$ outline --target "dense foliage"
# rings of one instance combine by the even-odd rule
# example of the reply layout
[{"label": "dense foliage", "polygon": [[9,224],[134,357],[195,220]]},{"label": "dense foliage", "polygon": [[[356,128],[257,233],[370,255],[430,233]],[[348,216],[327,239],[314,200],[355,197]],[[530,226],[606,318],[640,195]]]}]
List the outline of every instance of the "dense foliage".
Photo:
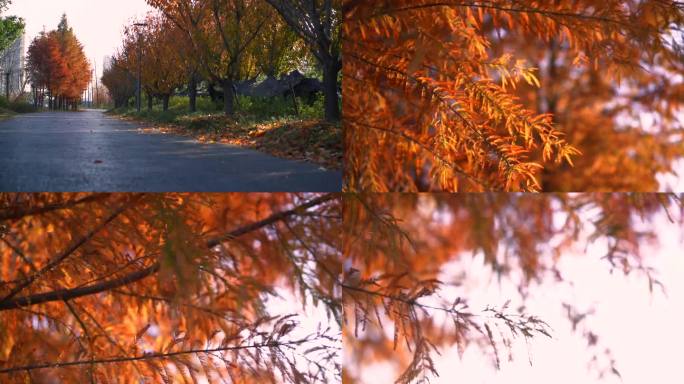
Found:
[{"label": "dense foliage", "polygon": [[27,72],[32,86],[34,90],[35,102],[42,106],[46,100],[50,108],[57,109],[76,108],[92,77],[90,65],[86,57],[82,46],[76,37],[72,29],[68,24],[66,15],[63,15],[57,29],[49,32],[43,32],[33,40],[29,47],[27,57]]},{"label": "dense foliage", "polygon": [[[240,84],[262,78],[274,78],[294,70],[309,72],[313,69],[323,73],[323,92],[325,96],[325,115],[327,120],[339,120],[338,78],[340,69],[339,46],[339,16],[333,2],[328,1],[301,9],[287,2],[270,3],[264,0],[151,0],[147,2],[158,11],[139,22],[147,25],[127,28],[122,50],[115,56],[119,64],[137,78],[138,62],[142,64],[142,83],[148,96],[164,98],[172,93],[181,92],[188,95],[190,111],[195,112],[199,85],[204,85],[211,96],[220,88],[224,113],[232,118],[239,107],[236,92]],[[300,24],[293,24],[292,10],[305,13],[307,28],[303,31]]]},{"label": "dense foliage", "polygon": [[23,19],[15,16],[9,16],[5,17],[1,16],[11,2],[10,0],[0,0],[0,53],[19,37],[23,32],[25,27],[25,23]]},{"label": "dense foliage", "polygon": [[[276,381],[302,383],[333,382],[339,379],[339,319],[341,307],[334,283],[341,268],[338,243],[341,220],[340,201],[337,195],[245,194],[1,194],[0,205],[0,381],[48,383],[55,377],[62,382],[102,382],[106,383],[179,382],[204,379],[213,382],[256,383]],[[297,314],[303,308],[319,308],[322,314],[300,327]],[[283,295],[291,298],[289,303],[274,305]]]},{"label": "dense foliage", "polygon": [[513,1],[508,0],[474,1],[391,0],[380,3],[349,0],[344,3],[344,104],[347,189],[363,191],[480,191],[485,190],[530,191],[658,191],[657,173],[673,172],[673,162],[684,154],[680,133],[684,66],[681,29],[684,24],[684,5],[676,1],[647,0]]}]

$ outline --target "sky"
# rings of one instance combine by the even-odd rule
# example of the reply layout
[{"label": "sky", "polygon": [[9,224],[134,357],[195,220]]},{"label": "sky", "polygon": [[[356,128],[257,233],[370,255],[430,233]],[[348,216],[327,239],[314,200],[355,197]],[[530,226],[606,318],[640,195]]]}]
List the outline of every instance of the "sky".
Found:
[{"label": "sky", "polygon": [[[670,224],[663,215],[657,221],[658,243],[644,249],[647,264],[654,267],[666,288],[666,295],[657,289],[649,293],[647,281],[636,273],[626,277],[618,272],[611,274],[605,260],[600,260],[603,251],[602,244],[577,247],[570,256],[562,259],[560,269],[575,286],[544,283],[530,290],[531,296],[527,303],[528,313],[536,315],[551,325],[553,339],[535,338],[527,345],[521,340],[513,345],[514,361],[508,362],[503,352],[501,371],[497,371],[489,358],[478,348],[467,348],[462,359],[455,348],[447,348],[434,360],[440,377],[430,380],[432,384],[462,383],[477,384],[508,384],[512,383],[543,384],[551,382],[557,384],[639,384],[644,383],[675,384],[684,383],[684,374],[681,369],[681,349],[684,344],[684,256],[681,251],[684,247],[684,232],[676,225]],[[448,279],[449,275],[467,271],[465,287],[471,311],[491,305],[499,307],[516,292],[512,285],[500,285],[484,265],[481,257],[463,257],[460,262],[451,264],[444,270],[442,279]],[[560,305],[564,301],[573,303],[582,308],[594,307],[596,311],[587,324],[599,337],[605,346],[610,347],[622,379],[610,375],[601,380],[587,365],[591,356],[582,337],[573,333]],[[366,383],[384,382],[391,383],[398,375],[395,366],[376,364],[363,373]],[[514,300],[511,307],[518,305]]]},{"label": "sky", "polygon": [[111,56],[120,45],[124,26],[131,23],[132,19],[142,16],[151,9],[144,0],[118,0],[114,1],[104,0],[14,0],[4,15],[15,15],[24,18],[26,25],[26,47],[30,44],[31,40],[41,32],[44,28],[49,31],[56,28],[63,13],[66,13],[69,22],[83,46],[88,59],[97,63],[98,74],[101,74],[104,56]]}]

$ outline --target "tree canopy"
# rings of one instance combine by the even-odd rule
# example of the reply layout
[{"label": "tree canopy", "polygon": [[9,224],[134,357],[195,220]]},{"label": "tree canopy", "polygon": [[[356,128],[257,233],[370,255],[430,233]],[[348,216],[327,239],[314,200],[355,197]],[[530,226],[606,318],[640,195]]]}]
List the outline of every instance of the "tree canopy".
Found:
[{"label": "tree canopy", "polygon": [[281,16],[306,43],[322,68],[325,97],[325,115],[328,120],[337,120],[341,118],[339,108],[338,87],[337,83],[342,64],[340,48],[340,26],[342,22],[342,18],[339,12],[341,4],[341,0],[328,0],[324,1],[308,0],[265,0],[277,9]]},{"label": "tree canopy", "polygon": [[22,18],[14,16],[0,17],[0,52],[5,49],[19,37],[20,37],[23,32],[25,27],[25,23]]},{"label": "tree canopy", "polygon": [[25,26],[24,20],[20,17],[12,16],[3,17],[2,14],[6,11],[7,7],[11,4],[11,0],[0,0],[0,53],[4,50],[23,33]]},{"label": "tree canopy", "polygon": [[[112,382],[166,382],[193,381],[252,383],[269,381],[299,383],[356,382],[367,364],[389,360],[403,367],[396,380],[405,384],[438,374],[432,360],[442,347],[479,348],[497,366],[516,338],[550,337],[555,334],[542,317],[525,309],[525,298],[543,281],[565,282],[561,261],[578,255],[571,250],[594,244],[607,269],[627,275],[636,274],[647,291],[663,286],[643,249],[659,237],[652,222],[665,217],[680,231],[684,216],[684,196],[660,194],[555,194],[533,195],[496,193],[478,194],[184,194],[41,194],[0,194],[0,341],[0,379],[45,382],[42,378],[55,377],[63,381]],[[482,259],[494,275],[516,286],[520,297],[510,297],[522,306],[494,303],[482,311],[469,307],[469,296],[459,287],[465,276],[444,273],[445,268],[462,262],[472,254]],[[599,335],[580,327],[577,336],[588,338],[588,355],[608,354],[607,372],[617,370]],[[572,303],[563,303],[569,322],[575,324],[584,316]]]},{"label": "tree canopy", "polygon": [[653,0],[633,1],[468,1],[392,0],[379,4],[350,0],[343,4],[344,103],[347,189],[362,191],[481,191],[485,190],[530,191],[658,191],[658,173],[674,172],[673,162],[682,157],[681,127],[683,72],[681,27],[684,23],[684,7],[681,2]]},{"label": "tree canopy", "polygon": [[[319,68],[323,75],[323,91],[325,95],[325,116],[327,120],[339,120],[338,80],[340,71],[339,34],[340,17],[335,2],[315,2],[302,8],[299,3],[280,2],[276,3],[259,0],[147,0],[148,4],[155,8],[156,12],[148,15],[148,25],[142,30],[127,29],[122,51],[118,56],[119,62],[137,76],[137,32],[145,44],[142,56],[143,73],[142,82],[150,94],[157,95],[154,83],[161,79],[169,82],[164,88],[181,89],[180,85],[170,86],[178,79],[184,79],[187,84],[191,111],[196,110],[195,100],[199,78],[206,80],[211,93],[215,84],[223,89],[224,112],[228,116],[236,116],[236,89],[241,82],[254,81],[259,77],[275,77],[298,69]],[[295,23],[292,16],[303,16],[302,23]],[[156,70],[163,67],[166,77]],[[309,61],[313,61],[319,65],[310,65]]]},{"label": "tree canopy", "polygon": [[[341,269],[338,241],[341,221],[340,202],[338,195],[285,194],[1,194],[0,199],[0,374],[1,380],[44,382],[51,376],[65,382],[179,382],[205,379],[214,382],[255,383],[276,381],[306,383],[335,381],[341,368],[336,358],[340,343],[337,322],[341,312],[339,299],[333,294],[336,275]],[[296,314],[299,308],[318,307],[330,317],[314,318],[318,326],[300,326]],[[286,291],[295,305],[275,306],[271,303]]]},{"label": "tree canopy", "polygon": [[44,95],[48,96],[50,108],[65,108],[69,106],[75,107],[80,100],[83,93],[88,86],[92,76],[90,64],[86,57],[82,46],[75,35],[73,29],[69,26],[66,15],[63,15],[57,29],[49,32],[41,32],[30,44],[27,55],[27,71],[31,84],[40,95],[36,100],[43,99]]},{"label": "tree canopy", "polygon": [[[478,348],[490,357],[494,367],[508,355],[513,340],[553,336],[553,332],[544,319],[526,311],[524,305],[515,309],[507,304],[514,297],[507,297],[483,310],[469,307],[469,298],[462,286],[463,277],[457,273],[443,274],[447,265],[461,262],[471,254],[482,258],[485,264],[499,279],[511,282],[518,287],[522,303],[539,281],[564,282],[564,271],[558,267],[562,260],[574,254],[571,249],[577,246],[582,249],[592,242],[602,250],[606,268],[627,274],[637,274],[642,278],[644,290],[659,288],[658,271],[652,269],[642,247],[657,237],[651,222],[660,215],[668,215],[681,234],[682,216],[682,196],[653,194],[546,194],[542,195],[491,193],[487,194],[375,194],[347,195],[344,199],[344,237],[342,244],[346,261],[343,285],[344,313],[345,376],[344,382],[357,383],[359,373],[370,363],[391,360],[403,368],[397,376],[397,383],[414,383],[437,375],[433,361],[440,349],[456,345],[462,353],[467,348]],[[578,336],[588,339],[588,354],[606,355],[609,366],[599,368],[618,373],[608,350],[599,347],[600,335],[578,331]],[[568,321],[577,323],[579,310],[570,303],[558,310],[567,311]]]}]

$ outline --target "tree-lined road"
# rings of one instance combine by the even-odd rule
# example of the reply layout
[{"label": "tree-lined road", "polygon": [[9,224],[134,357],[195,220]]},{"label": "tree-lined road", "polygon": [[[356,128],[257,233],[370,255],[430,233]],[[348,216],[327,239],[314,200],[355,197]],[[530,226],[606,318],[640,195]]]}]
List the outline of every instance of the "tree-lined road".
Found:
[{"label": "tree-lined road", "polygon": [[106,116],[102,111],[83,111],[28,114],[19,116],[0,122],[0,191],[151,191],[155,192],[174,191],[203,192],[220,191],[261,191],[265,192],[286,191],[328,192],[341,190],[342,179],[341,172],[327,171],[314,164],[276,158],[253,150],[222,144],[202,144],[188,138],[172,135],[144,134],[139,132],[138,125]]}]

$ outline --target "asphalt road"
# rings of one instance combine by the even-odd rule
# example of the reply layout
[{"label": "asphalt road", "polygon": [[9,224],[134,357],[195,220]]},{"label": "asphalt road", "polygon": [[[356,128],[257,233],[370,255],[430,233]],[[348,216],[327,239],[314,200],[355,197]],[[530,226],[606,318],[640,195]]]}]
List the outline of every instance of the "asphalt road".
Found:
[{"label": "asphalt road", "polygon": [[138,133],[138,125],[107,116],[101,111],[90,110],[79,112],[61,112],[25,114],[0,122],[0,191],[20,191],[24,192],[43,191],[105,191],[109,192],[128,191],[163,192],[176,191],[199,192],[257,192],[325,192],[341,190],[342,177],[340,172],[326,171],[314,164],[281,159],[252,150],[221,144],[202,144],[188,138],[172,135]]}]

